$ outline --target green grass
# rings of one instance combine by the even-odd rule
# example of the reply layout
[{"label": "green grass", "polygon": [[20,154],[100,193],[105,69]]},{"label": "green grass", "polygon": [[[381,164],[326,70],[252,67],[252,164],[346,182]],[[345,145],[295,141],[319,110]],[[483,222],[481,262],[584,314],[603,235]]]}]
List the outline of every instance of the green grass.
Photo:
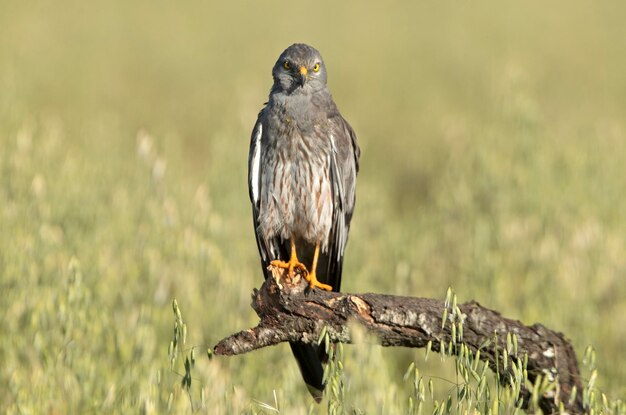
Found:
[{"label": "green grass", "polygon": [[[190,394],[199,413],[265,412],[277,401],[282,413],[325,413],[332,403],[357,413],[407,413],[416,375],[402,379],[412,361],[426,386],[432,378],[438,402],[457,390],[455,358],[442,361],[433,353],[425,363],[423,351],[383,349],[375,346],[344,346],[340,363],[344,395],[331,397],[321,406],[312,405],[287,345],[232,358],[206,358],[206,350],[221,338],[257,322],[249,306],[251,289],[260,285],[261,274],[252,230],[246,180],[249,133],[271,85],[270,71],[276,57],[289,44],[302,40],[319,48],[327,61],[330,88],[341,110],[357,132],[362,149],[357,207],[346,257],[343,290],[440,297],[452,286],[462,302],[471,299],[526,323],[540,322],[570,337],[581,359],[588,344],[597,350],[595,385],[612,400],[626,397],[626,283],[626,103],[625,6],[618,2],[567,2],[394,4],[322,1],[313,3],[187,2],[0,2],[0,334],[0,413],[191,413],[190,399],[182,386],[184,357],[195,347]],[[168,350],[175,321],[170,305],[176,297],[187,326],[186,342],[172,372]],[[432,400],[425,399],[425,410],[432,410]]]}]

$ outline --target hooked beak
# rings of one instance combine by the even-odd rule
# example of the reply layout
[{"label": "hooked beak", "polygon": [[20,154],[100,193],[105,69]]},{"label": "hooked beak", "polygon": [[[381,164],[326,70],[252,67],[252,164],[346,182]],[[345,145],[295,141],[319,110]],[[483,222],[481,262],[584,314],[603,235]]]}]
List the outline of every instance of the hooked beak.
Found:
[{"label": "hooked beak", "polygon": [[297,79],[300,86],[303,86],[308,77],[307,75],[308,71],[306,67],[304,66],[300,66],[298,71],[299,75]]}]

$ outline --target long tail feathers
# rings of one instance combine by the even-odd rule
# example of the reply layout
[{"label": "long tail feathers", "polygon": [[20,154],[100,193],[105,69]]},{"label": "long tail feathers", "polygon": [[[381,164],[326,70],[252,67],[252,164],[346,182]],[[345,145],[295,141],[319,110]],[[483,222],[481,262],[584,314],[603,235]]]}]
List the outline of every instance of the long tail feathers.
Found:
[{"label": "long tail feathers", "polygon": [[323,369],[320,357],[319,347],[311,344],[295,343],[290,343],[293,354],[299,366],[301,373],[309,391],[317,403],[321,402],[323,395],[324,386],[323,381]]}]

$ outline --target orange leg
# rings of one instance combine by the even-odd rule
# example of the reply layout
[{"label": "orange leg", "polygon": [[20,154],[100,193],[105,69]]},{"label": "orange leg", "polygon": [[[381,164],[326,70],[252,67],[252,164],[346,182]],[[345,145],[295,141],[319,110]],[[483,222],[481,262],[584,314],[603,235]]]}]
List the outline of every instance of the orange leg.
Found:
[{"label": "orange leg", "polygon": [[295,238],[291,236],[290,240],[291,248],[291,253],[290,260],[287,262],[279,260],[275,260],[271,261],[271,265],[282,268],[288,269],[288,274],[289,278],[294,278],[294,269],[299,268],[305,276],[308,272],[304,264],[298,260],[296,251]]},{"label": "orange leg", "polygon": [[332,291],[332,286],[319,282],[316,276],[316,270],[319,254],[320,245],[321,244],[317,243],[315,248],[313,262],[312,266],[311,271],[307,276],[305,273],[305,278],[309,283],[311,289],[317,287],[324,290]]}]

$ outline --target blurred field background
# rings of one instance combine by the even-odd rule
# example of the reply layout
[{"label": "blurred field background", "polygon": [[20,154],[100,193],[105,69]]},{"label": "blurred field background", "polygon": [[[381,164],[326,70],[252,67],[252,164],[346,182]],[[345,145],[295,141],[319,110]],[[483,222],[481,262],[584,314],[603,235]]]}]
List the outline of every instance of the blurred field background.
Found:
[{"label": "blurred field background", "polygon": [[[308,42],[325,56],[333,98],[357,132],[362,150],[357,207],[346,257],[343,290],[443,298],[449,285],[463,302],[472,299],[526,323],[539,322],[568,335],[581,357],[587,344],[597,349],[598,384],[612,399],[626,396],[626,24],[626,4],[618,1],[440,2],[277,2],[45,1],[17,2],[0,0],[0,355],[0,413],[120,413],[191,412],[189,399],[180,386],[181,376],[170,371],[167,351],[173,329],[172,299],[176,297],[188,326],[187,346],[197,346],[191,394],[200,413],[272,412],[255,401],[274,405],[274,390],[282,413],[325,413],[326,407],[312,404],[287,345],[233,358],[206,358],[205,350],[227,334],[254,325],[257,319],[249,306],[251,289],[260,285],[261,274],[252,229],[246,179],[249,133],[271,86],[271,68],[280,52],[293,42]],[[450,365],[433,356],[424,364],[423,352],[363,346],[344,348],[346,403],[367,413],[405,413],[410,387],[401,378],[412,360],[444,395],[455,378]]]}]

